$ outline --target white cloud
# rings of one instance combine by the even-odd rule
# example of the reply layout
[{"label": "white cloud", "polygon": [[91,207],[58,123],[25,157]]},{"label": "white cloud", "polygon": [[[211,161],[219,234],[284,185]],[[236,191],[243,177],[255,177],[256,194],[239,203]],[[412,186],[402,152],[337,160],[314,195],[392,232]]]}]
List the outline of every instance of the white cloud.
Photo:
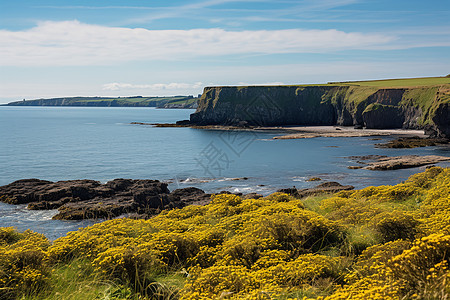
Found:
[{"label": "white cloud", "polygon": [[194,89],[198,89],[202,88],[203,84],[202,82],[197,82],[192,84],[186,83],[172,83],[164,84],[166,83],[148,84],[141,84],[119,83],[112,83],[104,84],[102,90],[116,91],[125,90],[148,90],[152,91],[171,90],[181,90]]},{"label": "white cloud", "polygon": [[382,47],[389,47],[397,39],[393,36],[382,34],[366,34],[354,32],[349,33],[332,29],[328,30],[303,30],[299,29],[277,30],[229,31],[218,29],[166,30],[150,30],[139,28],[108,27],[84,24],[77,21],[66,21],[62,22],[42,22],[32,29],[19,31],[0,30],[0,65],[7,66],[72,66],[107,65],[121,62],[149,60],[185,60],[209,56],[249,54],[310,53],[324,53],[342,50],[361,49],[376,49]]}]

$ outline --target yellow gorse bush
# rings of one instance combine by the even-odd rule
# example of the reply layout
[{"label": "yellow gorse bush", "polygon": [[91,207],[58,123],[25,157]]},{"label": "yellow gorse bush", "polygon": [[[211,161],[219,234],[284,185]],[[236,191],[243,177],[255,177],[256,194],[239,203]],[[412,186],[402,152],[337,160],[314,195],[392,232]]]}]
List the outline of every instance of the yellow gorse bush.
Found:
[{"label": "yellow gorse bush", "polygon": [[[210,204],[166,211],[149,220],[116,219],[97,224],[68,234],[50,244],[44,236],[30,231],[19,233],[12,228],[0,228],[0,298],[11,298],[52,290],[52,283],[49,279],[54,269],[80,259],[84,260],[98,277],[124,287],[122,292],[111,292],[110,299],[217,299],[445,299],[450,298],[448,254],[450,250],[450,169],[433,167],[411,177],[403,183],[393,186],[370,187],[355,191],[345,191],[318,199],[314,211],[305,208],[307,203],[280,192],[260,199],[244,199],[232,194],[214,195]],[[160,291],[166,291],[163,298]]]},{"label": "yellow gorse bush", "polygon": [[28,230],[22,233],[18,233],[11,227],[6,228],[0,228],[0,299],[13,299],[19,292],[26,293],[33,293],[40,290],[45,287],[48,282],[50,271],[49,267],[44,262],[46,255],[46,251],[50,244],[48,240],[42,235]]}]

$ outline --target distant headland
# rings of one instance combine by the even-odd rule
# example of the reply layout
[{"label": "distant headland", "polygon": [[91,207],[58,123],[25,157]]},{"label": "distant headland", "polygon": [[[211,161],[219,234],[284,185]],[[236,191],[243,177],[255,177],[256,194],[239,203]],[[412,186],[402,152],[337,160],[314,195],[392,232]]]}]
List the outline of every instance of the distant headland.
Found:
[{"label": "distant headland", "polygon": [[40,99],[16,101],[6,104],[8,106],[70,106],[93,107],[146,107],[169,108],[197,108],[198,98],[191,96],[180,96],[158,97],[131,96],[133,97],[69,97],[45,99]]}]

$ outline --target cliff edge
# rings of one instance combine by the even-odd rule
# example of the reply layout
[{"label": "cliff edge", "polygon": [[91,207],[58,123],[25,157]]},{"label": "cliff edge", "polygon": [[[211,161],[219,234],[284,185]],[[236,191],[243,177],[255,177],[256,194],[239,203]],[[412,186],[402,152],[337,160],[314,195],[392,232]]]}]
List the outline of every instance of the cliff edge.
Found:
[{"label": "cliff edge", "polygon": [[419,85],[415,80],[416,86],[396,86],[395,81],[365,82],[336,83],[321,85],[279,86],[215,87],[206,87],[199,101],[197,111],[190,116],[190,123],[197,125],[227,125],[250,126],[315,125],[334,125],[349,126],[358,125],[373,129],[401,128],[408,129],[423,129],[432,136],[450,138],[449,114],[450,92],[450,79],[446,82],[444,77],[437,77],[445,80],[433,85]]}]

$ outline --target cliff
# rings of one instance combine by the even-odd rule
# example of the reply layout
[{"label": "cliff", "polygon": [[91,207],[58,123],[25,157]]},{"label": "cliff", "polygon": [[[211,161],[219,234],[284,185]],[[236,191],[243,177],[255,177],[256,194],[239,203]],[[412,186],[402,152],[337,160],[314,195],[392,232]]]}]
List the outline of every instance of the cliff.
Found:
[{"label": "cliff", "polygon": [[449,122],[450,80],[444,84],[407,87],[384,87],[382,82],[376,84],[382,86],[347,83],[337,83],[322,85],[276,86],[220,87],[206,87],[199,101],[197,111],[190,116],[190,123],[198,125],[236,125],[247,126],[314,125],[338,125],[347,126],[358,125],[374,129],[396,128],[415,129],[424,129],[429,133],[435,136],[450,138]]}]

